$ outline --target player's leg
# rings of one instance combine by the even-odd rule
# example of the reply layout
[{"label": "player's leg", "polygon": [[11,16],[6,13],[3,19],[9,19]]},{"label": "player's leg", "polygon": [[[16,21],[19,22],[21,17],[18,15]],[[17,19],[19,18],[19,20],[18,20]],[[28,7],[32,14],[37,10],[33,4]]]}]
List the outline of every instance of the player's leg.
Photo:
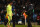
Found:
[{"label": "player's leg", "polygon": [[8,21],[8,27],[10,27],[10,21]]},{"label": "player's leg", "polygon": [[10,17],[8,15],[8,27],[10,27]]}]

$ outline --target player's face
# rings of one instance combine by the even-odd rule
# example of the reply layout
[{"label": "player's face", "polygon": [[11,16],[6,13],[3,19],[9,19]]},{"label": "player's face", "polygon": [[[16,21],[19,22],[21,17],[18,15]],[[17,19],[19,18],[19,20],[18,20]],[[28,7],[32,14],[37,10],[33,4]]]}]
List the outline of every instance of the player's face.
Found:
[{"label": "player's face", "polygon": [[9,3],[12,5],[13,3],[14,2]]}]

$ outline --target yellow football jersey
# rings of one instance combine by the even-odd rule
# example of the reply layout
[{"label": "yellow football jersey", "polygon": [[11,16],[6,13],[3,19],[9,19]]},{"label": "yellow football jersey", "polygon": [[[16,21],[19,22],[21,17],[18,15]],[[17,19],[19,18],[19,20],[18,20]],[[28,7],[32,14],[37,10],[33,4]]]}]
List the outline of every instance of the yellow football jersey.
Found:
[{"label": "yellow football jersey", "polygon": [[7,14],[12,16],[12,5],[9,4],[7,7]]},{"label": "yellow football jersey", "polygon": [[12,21],[12,5],[8,4],[10,5],[7,5],[7,12],[9,22],[11,19]]}]

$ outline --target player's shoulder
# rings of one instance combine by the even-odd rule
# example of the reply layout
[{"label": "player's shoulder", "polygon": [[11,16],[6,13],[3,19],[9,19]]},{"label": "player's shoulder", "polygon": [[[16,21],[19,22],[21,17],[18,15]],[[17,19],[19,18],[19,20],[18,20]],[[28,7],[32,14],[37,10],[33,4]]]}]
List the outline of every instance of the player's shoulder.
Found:
[{"label": "player's shoulder", "polygon": [[10,7],[9,3],[7,6],[8,7]]}]

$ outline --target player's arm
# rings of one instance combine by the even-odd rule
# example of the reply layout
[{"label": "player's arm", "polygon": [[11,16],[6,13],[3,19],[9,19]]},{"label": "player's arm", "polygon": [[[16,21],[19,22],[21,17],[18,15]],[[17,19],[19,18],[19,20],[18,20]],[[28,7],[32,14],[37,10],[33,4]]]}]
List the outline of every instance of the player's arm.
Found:
[{"label": "player's arm", "polygon": [[9,10],[9,7],[7,6],[7,16],[9,12],[8,8]]}]

